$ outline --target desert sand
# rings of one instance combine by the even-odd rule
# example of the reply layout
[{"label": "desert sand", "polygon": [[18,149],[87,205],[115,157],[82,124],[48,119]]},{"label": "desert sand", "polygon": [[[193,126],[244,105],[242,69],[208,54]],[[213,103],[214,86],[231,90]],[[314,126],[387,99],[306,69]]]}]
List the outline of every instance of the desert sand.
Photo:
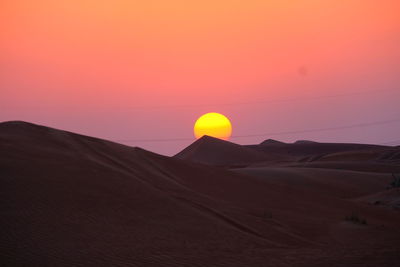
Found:
[{"label": "desert sand", "polygon": [[371,266],[400,266],[400,190],[393,181],[400,171],[400,147],[357,144],[328,144],[306,141],[288,144],[273,140],[267,140],[258,145],[245,146],[204,136],[173,157],[162,156],[145,150],[91,137],[19,121],[0,123],[0,266],[230,266]]}]

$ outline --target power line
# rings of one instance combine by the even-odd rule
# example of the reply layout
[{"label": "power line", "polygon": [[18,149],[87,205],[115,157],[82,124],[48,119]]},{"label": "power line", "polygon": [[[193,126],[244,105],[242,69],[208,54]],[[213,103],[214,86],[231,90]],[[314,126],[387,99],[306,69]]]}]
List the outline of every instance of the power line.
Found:
[{"label": "power line", "polygon": [[[338,130],[357,128],[367,127],[380,125],[392,123],[400,121],[400,119],[392,119],[390,120],[383,120],[371,122],[362,123],[346,125],[339,126],[333,127],[320,128],[316,128],[304,130],[296,130],[288,131],[274,132],[254,134],[242,135],[234,136],[230,137],[233,139],[238,138],[254,137],[269,136],[274,136],[294,134],[329,131]],[[181,138],[159,139],[134,139],[116,140],[113,141],[117,142],[165,142],[188,141],[193,141],[193,138],[187,138],[183,137]]]},{"label": "power line", "polygon": [[193,138],[172,138],[170,139],[133,139],[117,140],[113,140],[111,141],[118,142],[159,142],[182,141],[192,141],[195,139]]},{"label": "power line", "polygon": [[254,101],[237,102],[217,103],[211,103],[179,105],[167,105],[145,106],[138,106],[126,107],[129,109],[153,109],[176,108],[194,108],[198,107],[227,106],[245,105],[262,104],[274,103],[289,102],[297,101],[318,100],[328,98],[335,98],[348,96],[369,94],[374,93],[378,93],[394,91],[399,91],[399,88],[391,88],[387,89],[379,89],[369,90],[355,91],[346,93],[326,95],[314,96],[303,97],[281,98],[264,100]]},{"label": "power line", "polygon": [[[378,93],[396,91],[400,91],[400,88],[391,88],[387,89],[381,89],[353,91],[352,92],[336,94],[315,96],[299,97],[284,98],[268,99],[251,101],[237,102],[215,103],[190,104],[180,105],[166,105],[144,106],[133,106],[121,107],[118,109],[131,109],[135,110],[144,109],[159,109],[182,108],[195,108],[202,107],[227,106],[250,105],[255,105],[273,103],[281,103],[299,101],[304,101],[317,100],[329,98],[334,98],[350,96],[371,94]],[[28,107],[24,106],[23,109],[37,109],[40,107],[34,106]],[[14,109],[22,109],[21,107],[14,107]],[[115,106],[113,109],[117,109]],[[97,107],[92,109],[98,109]]]},{"label": "power line", "polygon": [[269,135],[275,135],[273,136],[280,135],[296,134],[300,133],[319,132],[327,131],[336,130],[348,129],[365,127],[379,125],[391,123],[395,122],[400,121],[400,119],[393,119],[391,120],[385,120],[366,123],[364,123],[348,125],[333,127],[321,128],[317,128],[306,130],[284,131],[286,132],[275,132],[258,134],[244,135],[232,137],[232,138],[253,137]]}]

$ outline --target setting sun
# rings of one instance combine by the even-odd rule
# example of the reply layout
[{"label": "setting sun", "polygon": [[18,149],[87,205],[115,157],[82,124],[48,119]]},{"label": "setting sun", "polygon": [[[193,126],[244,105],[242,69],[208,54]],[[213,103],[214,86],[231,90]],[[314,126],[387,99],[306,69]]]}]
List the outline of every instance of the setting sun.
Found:
[{"label": "setting sun", "polygon": [[208,113],[201,116],[196,122],[194,126],[194,134],[197,139],[205,135],[211,136],[225,140],[227,140],[231,137],[232,131],[232,127],[231,123],[228,118],[221,114],[217,113]]}]

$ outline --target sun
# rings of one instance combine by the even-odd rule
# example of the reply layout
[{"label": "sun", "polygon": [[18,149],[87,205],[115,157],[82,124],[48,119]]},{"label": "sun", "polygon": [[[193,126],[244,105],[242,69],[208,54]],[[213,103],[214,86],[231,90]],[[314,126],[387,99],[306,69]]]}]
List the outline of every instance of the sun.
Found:
[{"label": "sun", "polygon": [[215,137],[220,139],[227,140],[231,137],[232,133],[232,127],[231,123],[227,117],[221,114],[212,112],[213,113],[208,113],[203,115],[196,120],[194,127],[194,134],[197,139],[205,135]]}]

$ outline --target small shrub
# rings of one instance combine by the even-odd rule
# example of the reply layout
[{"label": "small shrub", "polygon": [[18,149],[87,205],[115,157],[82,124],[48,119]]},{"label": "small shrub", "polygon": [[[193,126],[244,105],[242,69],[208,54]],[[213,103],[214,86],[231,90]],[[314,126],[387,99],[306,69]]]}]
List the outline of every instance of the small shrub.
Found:
[{"label": "small shrub", "polygon": [[363,225],[367,225],[367,220],[358,216],[356,213],[352,213],[350,216],[346,216],[345,219],[347,221],[357,224]]},{"label": "small shrub", "polygon": [[394,188],[400,188],[400,175],[392,173],[393,180],[390,184],[391,187]]}]

